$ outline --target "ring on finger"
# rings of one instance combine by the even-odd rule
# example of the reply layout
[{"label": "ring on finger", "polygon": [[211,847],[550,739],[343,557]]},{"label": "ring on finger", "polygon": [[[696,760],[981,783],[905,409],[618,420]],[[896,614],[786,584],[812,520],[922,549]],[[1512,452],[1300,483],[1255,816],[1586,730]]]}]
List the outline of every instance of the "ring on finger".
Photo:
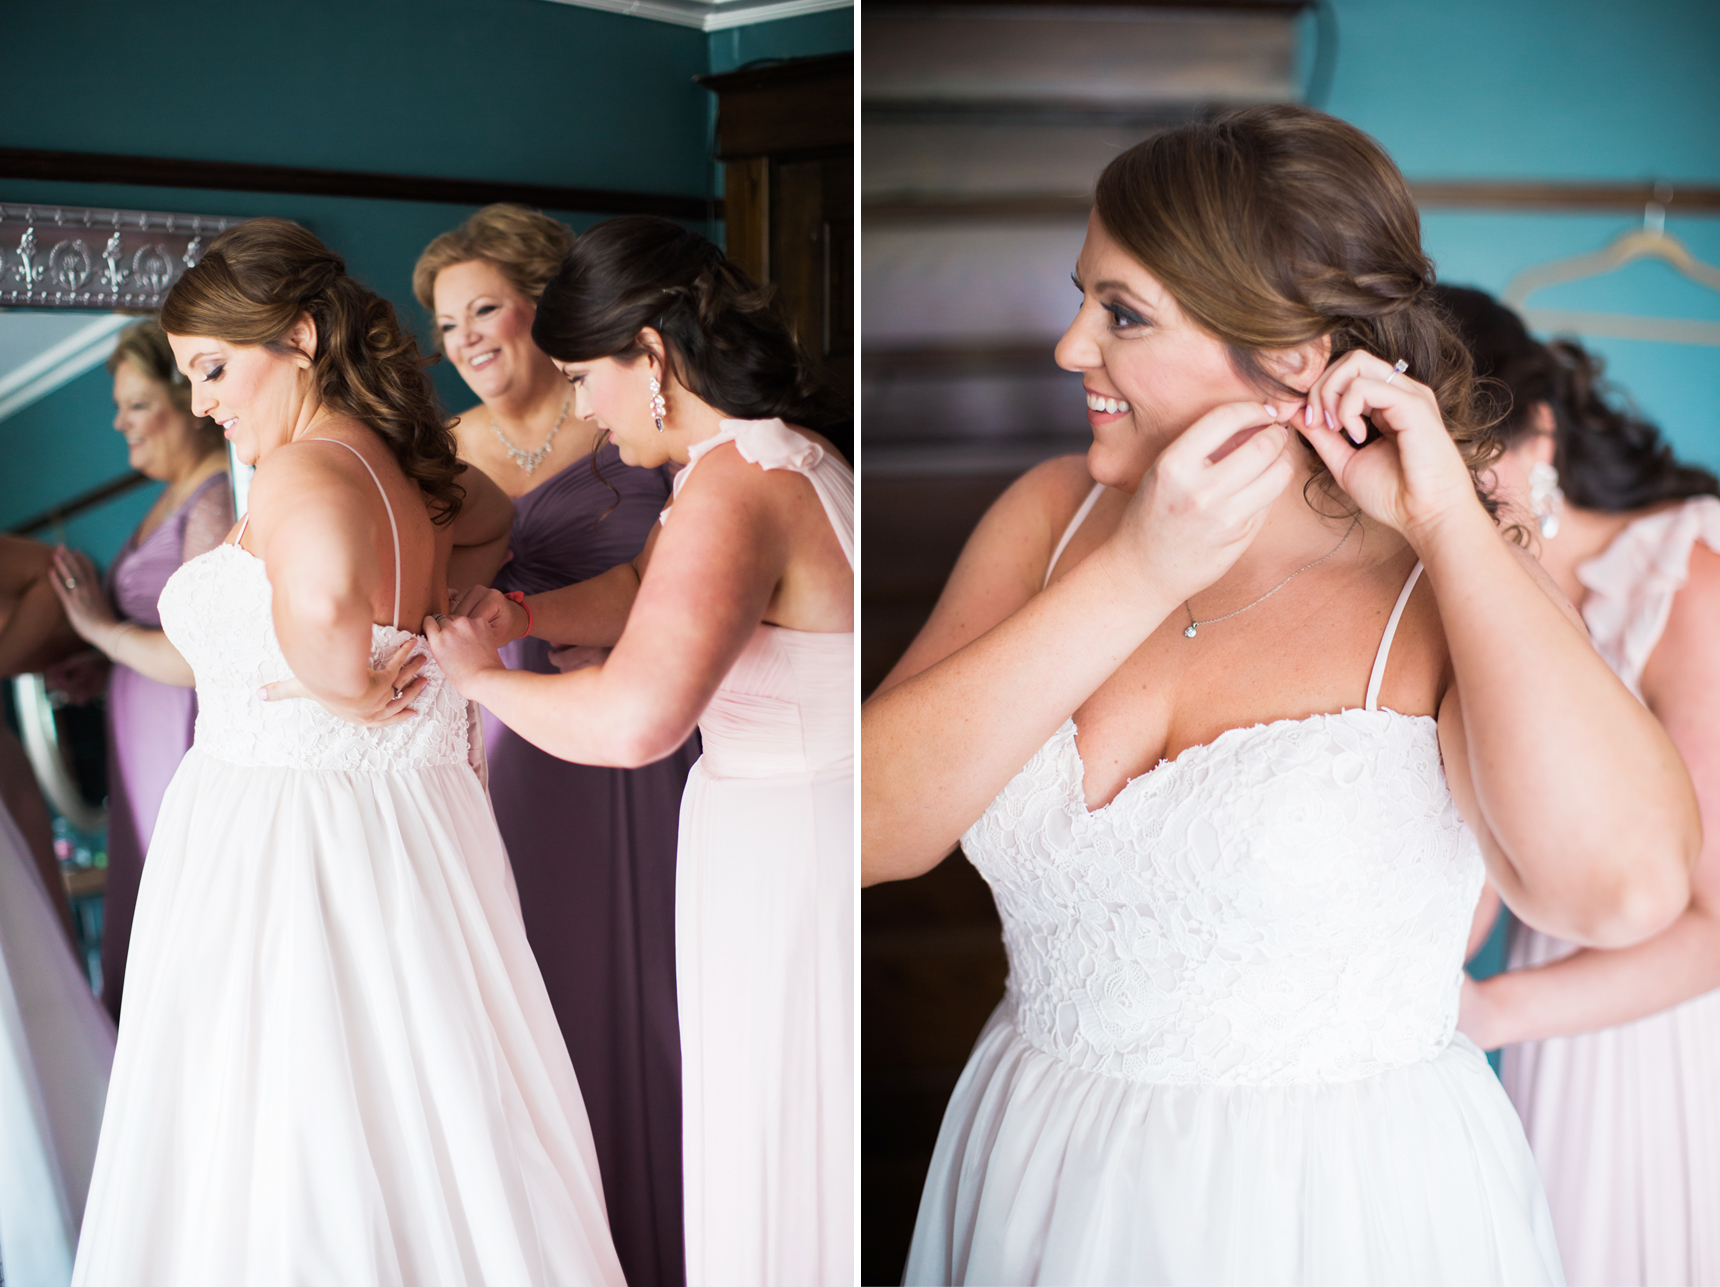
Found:
[{"label": "ring on finger", "polygon": [[394,701],[400,699],[405,695],[402,689],[398,687],[393,687],[392,692]]},{"label": "ring on finger", "polygon": [[1392,370],[1385,378],[1383,383],[1389,384],[1399,375],[1404,373],[1407,369],[1408,364],[1406,360],[1400,358],[1394,364]]},{"label": "ring on finger", "polygon": [[66,589],[71,590],[77,588],[77,581],[75,577],[66,577],[63,583]]}]

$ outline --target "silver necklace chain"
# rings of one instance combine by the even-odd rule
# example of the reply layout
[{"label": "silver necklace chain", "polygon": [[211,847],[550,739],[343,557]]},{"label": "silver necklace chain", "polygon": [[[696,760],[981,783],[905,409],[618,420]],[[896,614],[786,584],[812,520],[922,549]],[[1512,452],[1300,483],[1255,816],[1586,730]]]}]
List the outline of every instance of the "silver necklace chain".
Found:
[{"label": "silver necklace chain", "polygon": [[517,465],[530,475],[540,466],[550,453],[554,442],[565,420],[571,405],[571,395],[568,395],[558,417],[542,447],[529,451],[522,449],[509,440],[497,426],[492,412],[487,413],[491,430]]},{"label": "silver necklace chain", "polygon": [[1251,602],[1223,616],[1201,621],[1195,619],[1190,602],[1185,599],[1185,608],[1189,616],[1189,624],[1183,631],[1184,637],[1195,638],[1199,626],[1215,624],[1250,610],[1282,589],[1298,576],[1336,555],[1359,524],[1360,518],[1358,514],[1335,547],[1326,554],[1291,573],[1278,584]]}]

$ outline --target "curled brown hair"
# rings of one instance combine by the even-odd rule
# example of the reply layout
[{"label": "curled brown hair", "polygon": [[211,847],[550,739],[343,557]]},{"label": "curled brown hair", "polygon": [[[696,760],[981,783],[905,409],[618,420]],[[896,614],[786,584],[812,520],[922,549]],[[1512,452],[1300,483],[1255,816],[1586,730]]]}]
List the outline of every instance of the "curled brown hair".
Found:
[{"label": "curled brown hair", "polygon": [[1096,189],[1096,214],[1114,238],[1160,281],[1194,322],[1227,345],[1237,371],[1265,392],[1296,393],[1268,372],[1261,355],[1330,336],[1332,360],[1359,348],[1390,362],[1403,358],[1412,377],[1433,390],[1448,431],[1461,450],[1484,503],[1489,503],[1480,476],[1499,449],[1477,405],[1471,355],[1427,290],[1434,281],[1433,265],[1421,248],[1418,210],[1398,169],[1373,139],[1339,119],[1299,105],[1245,108],[1162,132],[1115,158],[1102,173]]},{"label": "curled brown hair", "polygon": [[574,235],[565,225],[547,216],[518,204],[498,203],[482,208],[456,228],[437,237],[424,249],[413,270],[414,296],[427,311],[434,312],[434,280],[445,268],[481,259],[493,263],[518,293],[536,305],[547,283],[554,277],[574,244]]},{"label": "curled brown hair", "polygon": [[426,493],[433,522],[448,523],[458,514],[464,492],[456,481],[463,469],[413,336],[400,325],[390,303],[346,273],[344,261],[301,226],[279,218],[257,218],[222,233],[171,289],[160,313],[161,328],[170,334],[204,336],[283,353],[285,338],[301,317],[309,316],[317,331],[312,377],[323,405],[361,421],[381,435],[405,474]]},{"label": "curled brown hair", "polygon": [[139,373],[164,386],[173,405],[192,419],[195,431],[206,450],[216,450],[223,442],[221,427],[210,418],[193,416],[191,412],[191,387],[188,379],[177,368],[171,348],[164,333],[156,321],[146,318],[125,327],[118,335],[114,349],[106,361],[106,368],[110,375],[116,373],[122,363],[129,362]]}]

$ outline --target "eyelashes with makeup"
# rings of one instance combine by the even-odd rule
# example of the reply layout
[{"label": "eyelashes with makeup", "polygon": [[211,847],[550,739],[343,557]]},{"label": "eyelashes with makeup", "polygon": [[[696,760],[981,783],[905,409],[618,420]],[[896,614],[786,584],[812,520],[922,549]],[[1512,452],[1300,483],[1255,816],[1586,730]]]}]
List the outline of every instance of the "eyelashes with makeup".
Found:
[{"label": "eyelashes with makeup", "polygon": [[1126,329],[1132,327],[1143,327],[1150,324],[1145,319],[1124,305],[1117,303],[1109,303],[1101,306],[1111,315],[1113,325],[1119,329]]},{"label": "eyelashes with makeup", "polygon": [[[482,317],[494,311],[497,306],[493,304],[487,304],[478,307],[474,312],[475,316]],[[455,322],[444,322],[439,324],[438,328],[441,333],[446,334],[455,328]]]},{"label": "eyelashes with makeup", "polygon": [[206,371],[203,376],[204,382],[211,382],[219,378],[224,373],[224,364],[213,368]]}]

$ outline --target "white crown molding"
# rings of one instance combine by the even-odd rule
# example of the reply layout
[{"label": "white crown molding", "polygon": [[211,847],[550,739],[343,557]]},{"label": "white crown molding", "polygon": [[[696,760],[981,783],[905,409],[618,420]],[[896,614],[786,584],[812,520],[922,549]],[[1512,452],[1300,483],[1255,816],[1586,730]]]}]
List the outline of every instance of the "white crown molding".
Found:
[{"label": "white crown molding", "polygon": [[679,25],[710,32],[826,11],[853,7],[854,0],[548,0],[552,3],[566,4]]},{"label": "white crown molding", "polygon": [[125,315],[104,315],[0,378],[0,422],[36,402],[107,359],[117,343],[117,331],[137,318]]}]

